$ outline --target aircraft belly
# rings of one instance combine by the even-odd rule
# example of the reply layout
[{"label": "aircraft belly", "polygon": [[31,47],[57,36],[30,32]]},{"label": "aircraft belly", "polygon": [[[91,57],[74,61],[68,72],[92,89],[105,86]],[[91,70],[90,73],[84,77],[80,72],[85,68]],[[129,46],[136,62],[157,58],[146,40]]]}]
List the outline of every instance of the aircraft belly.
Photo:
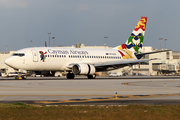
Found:
[{"label": "aircraft belly", "polygon": [[67,65],[67,61],[63,60],[64,61],[51,61],[41,62],[38,67],[38,69],[43,70],[52,70],[50,71],[59,70],[64,70],[65,69]]}]

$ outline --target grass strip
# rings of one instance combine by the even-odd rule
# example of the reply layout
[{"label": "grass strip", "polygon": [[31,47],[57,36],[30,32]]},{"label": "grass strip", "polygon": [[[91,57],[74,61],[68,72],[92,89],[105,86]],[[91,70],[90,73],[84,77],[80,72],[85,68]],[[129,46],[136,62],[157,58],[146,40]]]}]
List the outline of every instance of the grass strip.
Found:
[{"label": "grass strip", "polygon": [[14,104],[0,104],[0,120],[22,120],[20,119],[27,120],[78,120],[115,120],[119,119],[124,120],[131,119],[135,120],[144,119],[150,119],[157,120],[161,119],[166,120],[172,119],[177,120],[175,119],[180,119],[180,105],[131,105],[123,106],[117,105],[109,106],[111,105],[97,106],[71,106],[57,105],[53,106],[37,105],[29,105],[22,103],[18,103]]}]

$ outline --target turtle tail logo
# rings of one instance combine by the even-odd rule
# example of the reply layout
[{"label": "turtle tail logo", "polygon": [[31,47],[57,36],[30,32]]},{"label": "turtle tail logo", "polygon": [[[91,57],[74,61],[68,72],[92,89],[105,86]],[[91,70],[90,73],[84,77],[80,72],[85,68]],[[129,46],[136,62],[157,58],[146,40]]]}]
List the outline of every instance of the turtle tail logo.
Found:
[{"label": "turtle tail logo", "polygon": [[48,52],[39,51],[40,55],[41,53],[40,57],[42,62],[46,62],[44,61],[46,58],[45,54]]},{"label": "turtle tail logo", "polygon": [[136,53],[139,53],[139,49],[141,49],[143,45],[143,41],[145,33],[146,25],[147,21],[147,17],[141,17],[140,21],[138,23],[135,28],[132,32],[129,38],[126,43],[127,50],[128,49],[134,51],[136,51]]},{"label": "turtle tail logo", "polygon": [[130,36],[126,42],[126,43],[119,46],[118,49],[121,50],[125,50],[136,51],[134,52],[139,53],[141,48],[142,48],[143,44],[143,41],[145,33],[146,25],[147,21],[147,17],[141,17],[141,18],[136,26],[132,32]]}]

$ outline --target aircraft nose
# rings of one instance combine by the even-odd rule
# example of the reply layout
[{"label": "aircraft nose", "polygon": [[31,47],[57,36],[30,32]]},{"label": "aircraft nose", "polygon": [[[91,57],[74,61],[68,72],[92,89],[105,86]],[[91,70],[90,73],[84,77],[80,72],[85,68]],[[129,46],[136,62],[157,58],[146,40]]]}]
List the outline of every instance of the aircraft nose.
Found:
[{"label": "aircraft nose", "polygon": [[12,66],[13,61],[11,57],[9,57],[5,59],[4,63],[9,66]]}]

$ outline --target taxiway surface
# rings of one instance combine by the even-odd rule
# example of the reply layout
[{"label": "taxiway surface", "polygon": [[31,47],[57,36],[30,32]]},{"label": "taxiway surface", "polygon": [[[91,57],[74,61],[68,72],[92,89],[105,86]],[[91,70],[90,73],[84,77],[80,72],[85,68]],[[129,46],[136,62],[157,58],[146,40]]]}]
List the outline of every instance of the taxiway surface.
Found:
[{"label": "taxiway surface", "polygon": [[13,78],[0,78],[0,102],[2,103],[21,102],[37,104],[180,104],[180,76],[175,77],[169,76],[152,77],[144,76],[133,76],[131,77],[112,77],[114,78],[106,77],[98,77],[95,79],[88,79],[85,77],[77,77],[72,80],[68,80],[65,78],[49,77],[37,78],[29,77],[25,80],[16,80]]}]

